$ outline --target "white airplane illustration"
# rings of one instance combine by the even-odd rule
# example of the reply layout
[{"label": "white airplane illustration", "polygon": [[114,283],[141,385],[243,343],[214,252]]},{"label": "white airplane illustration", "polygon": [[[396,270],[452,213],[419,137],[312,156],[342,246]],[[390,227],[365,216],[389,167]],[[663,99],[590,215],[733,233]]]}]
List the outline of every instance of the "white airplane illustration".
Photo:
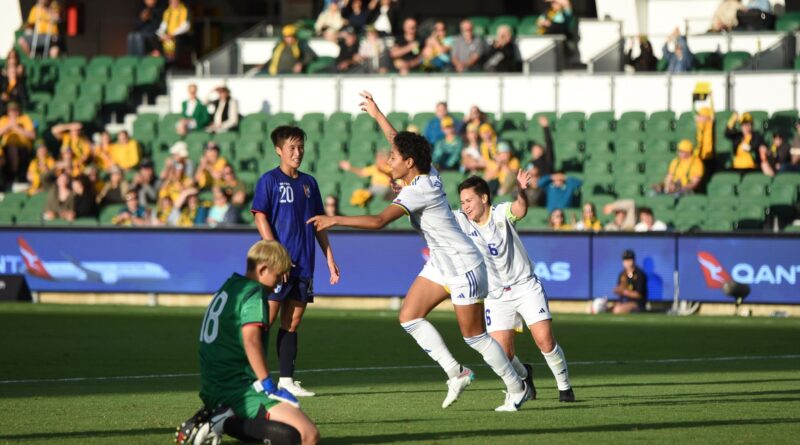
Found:
[{"label": "white airplane illustration", "polygon": [[721,275],[723,271],[723,267],[702,257],[703,256],[698,256],[698,260],[701,264],[709,273],[711,279],[718,282],[723,283],[726,281]]},{"label": "white airplane illustration", "polygon": [[63,253],[62,254],[68,261],[49,261],[43,262],[23,238],[19,237],[18,242],[21,254],[26,267],[26,271],[29,275],[51,281],[93,281],[108,284],[114,284],[121,281],[155,281],[166,280],[170,278],[170,273],[159,264],[151,262],[129,262],[91,261],[83,262]]}]

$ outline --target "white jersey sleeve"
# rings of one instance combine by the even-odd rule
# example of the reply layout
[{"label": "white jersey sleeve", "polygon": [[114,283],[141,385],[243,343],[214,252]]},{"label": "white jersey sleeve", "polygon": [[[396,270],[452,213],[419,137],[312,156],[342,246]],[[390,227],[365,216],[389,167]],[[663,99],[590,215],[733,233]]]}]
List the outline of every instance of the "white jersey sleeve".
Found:
[{"label": "white jersey sleeve", "polygon": [[393,202],[393,203],[403,208],[409,215],[421,211],[427,204],[426,196],[421,188],[410,186],[404,186]]}]

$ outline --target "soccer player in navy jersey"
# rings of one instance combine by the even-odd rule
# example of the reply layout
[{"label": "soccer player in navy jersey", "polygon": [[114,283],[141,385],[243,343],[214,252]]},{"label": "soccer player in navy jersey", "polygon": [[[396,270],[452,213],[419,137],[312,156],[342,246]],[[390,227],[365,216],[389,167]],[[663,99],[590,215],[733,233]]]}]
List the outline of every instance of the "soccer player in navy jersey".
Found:
[{"label": "soccer player in navy jersey", "polygon": [[330,277],[330,284],[338,283],[340,275],[326,231],[315,231],[313,226],[305,224],[310,217],[325,214],[318,185],[312,176],[299,171],[304,155],[305,132],[301,129],[293,126],[279,126],[270,135],[280,160],[278,167],[263,174],[257,183],[251,210],[255,216],[255,222],[262,239],[279,241],[289,252],[293,266],[284,284],[269,297],[269,321],[271,326],[280,311],[280,328],[277,335],[277,350],[280,368],[280,377],[278,388],[287,390],[297,397],[315,396],[313,392],[304,389],[293,377],[297,355],[298,329],[308,303],[313,302],[313,282],[315,258],[315,241],[326,256]]}]

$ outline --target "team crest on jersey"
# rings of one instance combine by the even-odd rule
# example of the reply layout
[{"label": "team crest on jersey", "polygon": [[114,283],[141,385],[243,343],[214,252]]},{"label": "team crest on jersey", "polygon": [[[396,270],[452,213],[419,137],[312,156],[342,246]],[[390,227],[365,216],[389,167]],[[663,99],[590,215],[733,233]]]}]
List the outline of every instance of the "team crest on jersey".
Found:
[{"label": "team crest on jersey", "polygon": [[303,186],[304,193],[307,198],[309,198],[311,197],[311,193],[310,186],[305,184]]}]

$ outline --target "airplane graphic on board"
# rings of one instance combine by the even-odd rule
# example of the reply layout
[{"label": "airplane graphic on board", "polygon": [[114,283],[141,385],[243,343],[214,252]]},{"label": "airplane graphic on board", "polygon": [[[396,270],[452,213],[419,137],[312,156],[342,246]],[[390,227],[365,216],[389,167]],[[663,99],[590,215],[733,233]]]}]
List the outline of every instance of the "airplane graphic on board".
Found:
[{"label": "airplane graphic on board", "polygon": [[702,252],[698,252],[697,258],[702,270],[707,286],[713,289],[721,289],[727,281],[731,281],[731,277],[714,255],[708,252],[700,251]]},{"label": "airplane graphic on board", "polygon": [[67,261],[42,261],[27,242],[20,236],[18,242],[27,273],[32,276],[51,281],[88,281],[101,282],[107,284],[113,284],[123,281],[155,281],[166,280],[170,278],[170,273],[159,264],[152,262],[85,261],[80,261],[66,254],[61,253]]}]

